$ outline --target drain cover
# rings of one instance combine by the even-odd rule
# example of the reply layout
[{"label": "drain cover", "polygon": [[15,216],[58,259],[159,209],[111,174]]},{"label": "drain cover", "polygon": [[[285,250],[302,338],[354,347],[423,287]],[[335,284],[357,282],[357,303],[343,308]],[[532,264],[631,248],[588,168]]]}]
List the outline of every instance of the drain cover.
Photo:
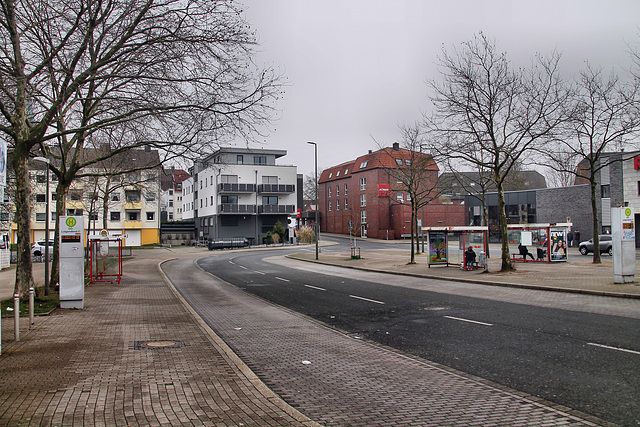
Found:
[{"label": "drain cover", "polygon": [[184,343],[180,340],[146,340],[144,341],[135,341],[134,347],[136,350],[145,349],[157,349],[176,348],[180,348],[184,346]]}]

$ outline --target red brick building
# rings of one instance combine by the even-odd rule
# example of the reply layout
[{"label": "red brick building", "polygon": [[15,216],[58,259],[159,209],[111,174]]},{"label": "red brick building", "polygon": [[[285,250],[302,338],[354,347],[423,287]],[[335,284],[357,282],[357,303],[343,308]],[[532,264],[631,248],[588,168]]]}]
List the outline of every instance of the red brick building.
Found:
[{"label": "red brick building", "polygon": [[[410,166],[417,153],[402,148],[396,143],[390,148],[386,148],[361,156],[354,160],[324,170],[319,180],[319,203],[322,214],[320,224],[322,232],[349,234],[349,221],[356,236],[384,239],[397,239],[410,236],[411,202],[406,189],[394,173],[394,169]],[[464,205],[439,204],[437,200],[419,210],[418,216],[424,226],[464,225]],[[437,187],[438,167],[430,156],[419,154],[424,165],[426,172],[422,173],[426,188]]]}]

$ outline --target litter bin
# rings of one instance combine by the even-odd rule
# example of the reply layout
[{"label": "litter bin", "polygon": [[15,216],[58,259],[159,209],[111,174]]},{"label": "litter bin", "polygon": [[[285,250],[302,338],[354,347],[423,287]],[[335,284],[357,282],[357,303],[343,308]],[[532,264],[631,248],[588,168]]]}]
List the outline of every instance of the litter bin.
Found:
[{"label": "litter bin", "polygon": [[481,251],[479,257],[478,262],[478,266],[481,268],[485,268],[486,266],[486,253],[483,251]]}]

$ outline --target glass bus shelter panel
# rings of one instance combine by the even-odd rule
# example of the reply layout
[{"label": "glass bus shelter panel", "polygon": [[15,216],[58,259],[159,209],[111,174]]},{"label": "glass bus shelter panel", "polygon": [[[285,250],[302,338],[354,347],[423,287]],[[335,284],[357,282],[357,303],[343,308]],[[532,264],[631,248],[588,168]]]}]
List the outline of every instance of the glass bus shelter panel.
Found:
[{"label": "glass bus shelter panel", "polygon": [[463,233],[459,232],[449,232],[448,237],[448,264],[461,265],[464,261],[464,250]]}]

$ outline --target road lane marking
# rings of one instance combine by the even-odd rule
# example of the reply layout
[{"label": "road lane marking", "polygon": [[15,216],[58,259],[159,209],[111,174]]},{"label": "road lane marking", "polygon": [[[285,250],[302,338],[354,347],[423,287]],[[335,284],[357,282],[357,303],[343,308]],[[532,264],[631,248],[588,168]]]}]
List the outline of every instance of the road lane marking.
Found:
[{"label": "road lane marking", "polygon": [[304,286],[310,288],[322,291],[326,291],[328,289],[323,288],[310,285],[305,284]]},{"label": "road lane marking", "polygon": [[386,303],[379,301],[362,297],[354,295],[349,295],[349,297],[361,300],[378,304],[384,305]]},{"label": "road lane marking", "polygon": [[287,282],[290,282],[290,280],[283,278],[282,278],[275,276],[276,279]]},{"label": "road lane marking", "polygon": [[267,274],[259,271],[254,271],[255,273],[263,275],[265,275]]},{"label": "road lane marking", "polygon": [[444,316],[444,317],[449,319],[461,321],[471,323],[487,326],[493,326],[493,324],[476,321],[468,319],[461,318],[450,316]]},{"label": "road lane marking", "polygon": [[601,344],[593,343],[586,343],[589,345],[607,349],[613,350],[630,353],[640,355],[640,352],[628,349],[621,348],[609,346]]},{"label": "road lane marking", "polygon": [[238,267],[246,270],[249,269],[247,267],[239,265]]}]

